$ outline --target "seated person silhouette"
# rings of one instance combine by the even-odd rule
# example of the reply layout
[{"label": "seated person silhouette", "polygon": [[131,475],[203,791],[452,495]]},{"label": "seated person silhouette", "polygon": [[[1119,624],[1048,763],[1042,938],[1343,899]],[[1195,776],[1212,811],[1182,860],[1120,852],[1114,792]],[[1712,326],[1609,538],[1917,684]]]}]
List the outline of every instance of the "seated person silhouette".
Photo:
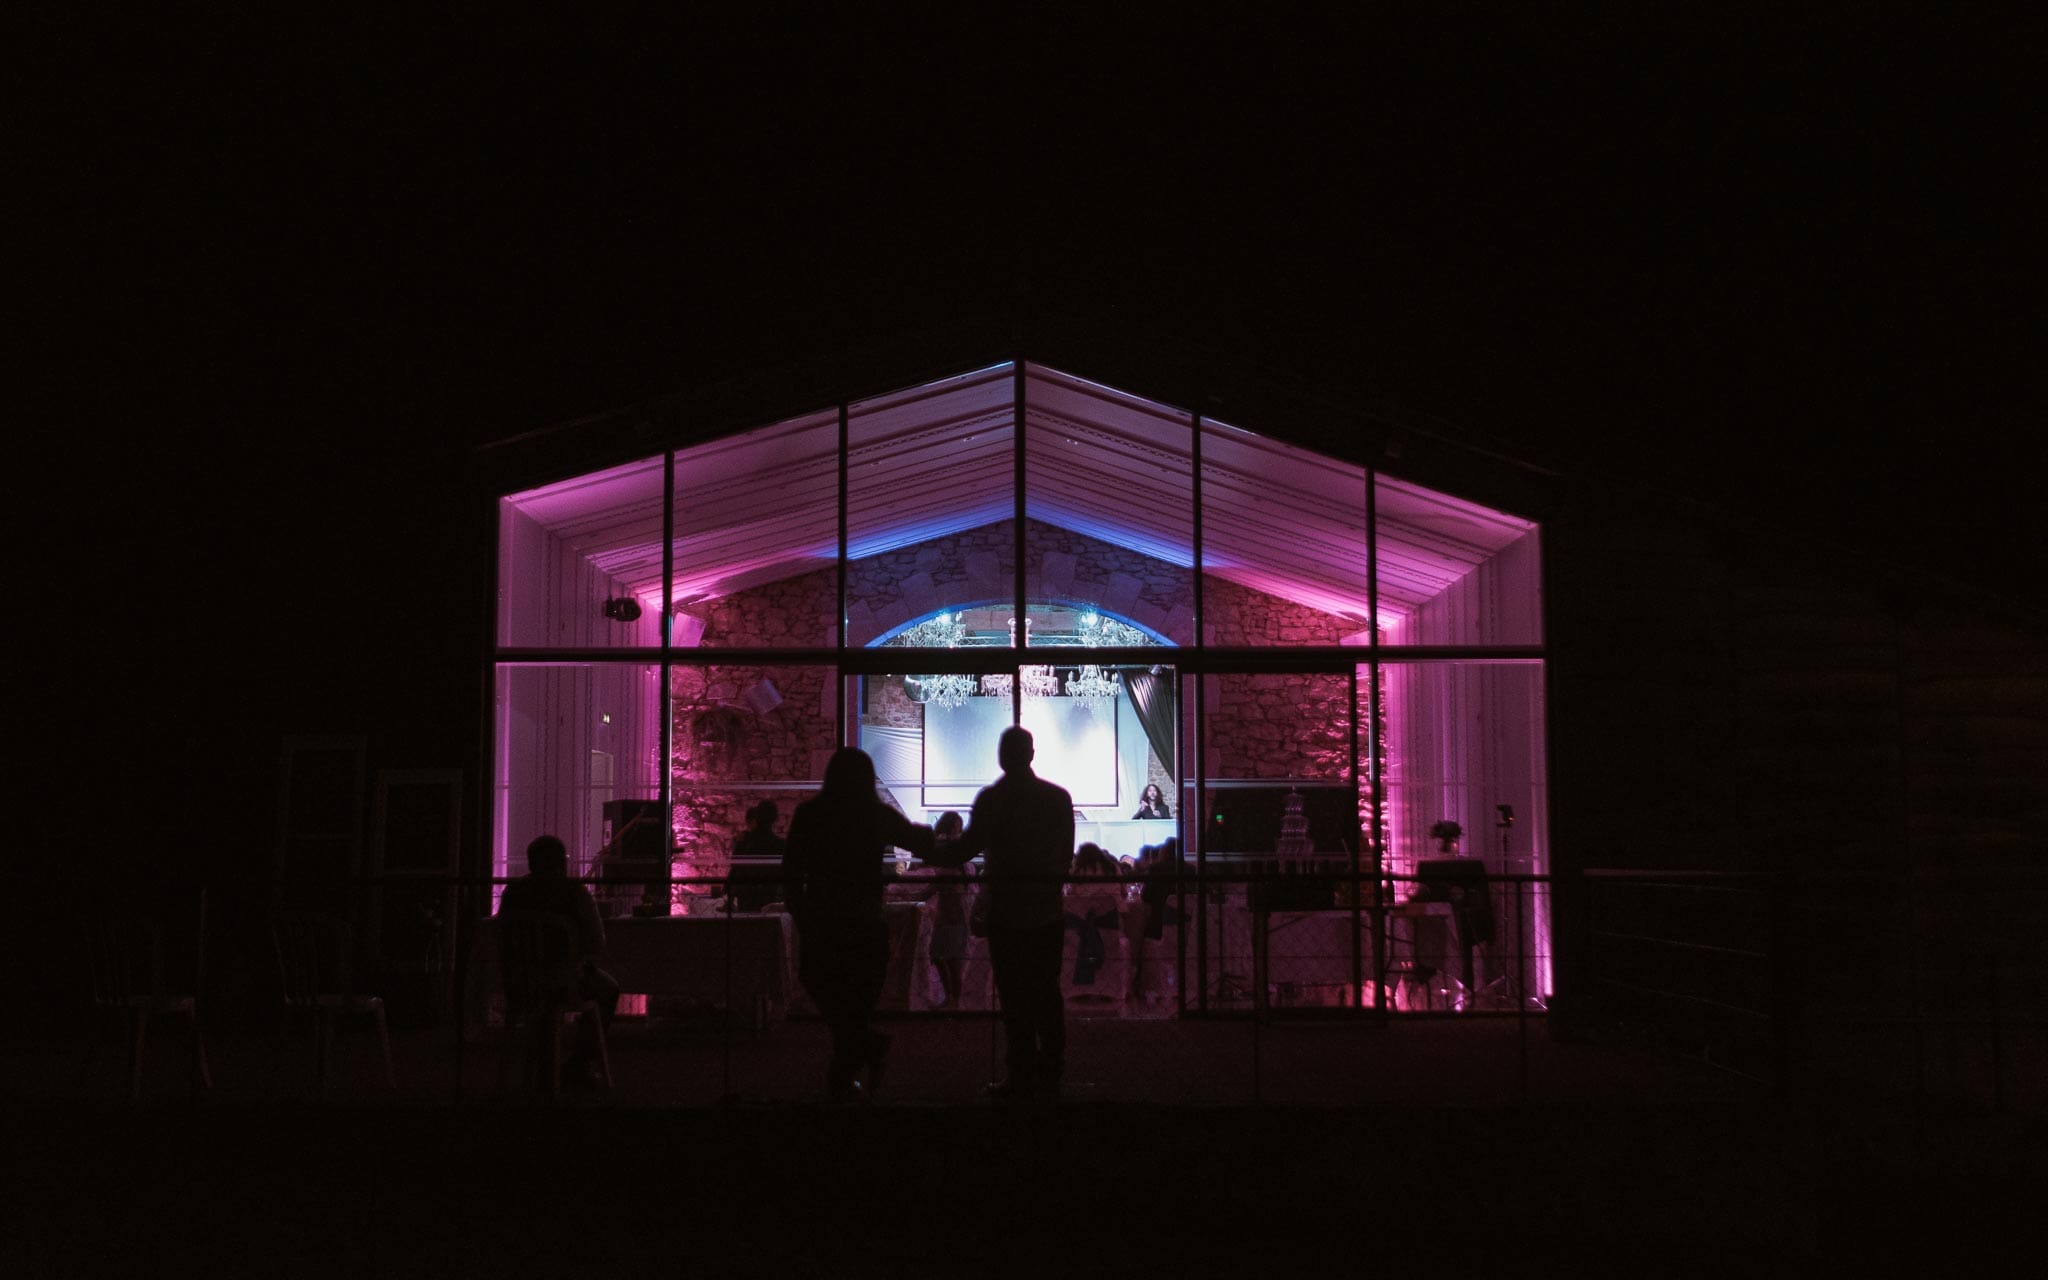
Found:
[{"label": "seated person silhouette", "polygon": [[[941,870],[922,860],[912,864],[911,874],[938,878],[928,899],[933,905],[929,957],[940,978],[944,995],[943,1008],[958,1009],[963,992],[965,961],[968,949],[971,888],[963,879],[972,874],[972,866]],[[957,811],[947,810],[940,815],[933,827],[936,840],[951,841],[959,837],[965,823]]]},{"label": "seated person silhouette", "polygon": [[1066,895],[1064,921],[1067,929],[1078,935],[1075,963],[1071,978],[1076,987],[1094,986],[1098,972],[1107,961],[1124,896],[1116,861],[1093,842],[1085,842],[1078,848],[1072,864],[1071,879]]},{"label": "seated person silhouette", "polygon": [[[607,1030],[619,1004],[619,983],[595,964],[605,945],[603,924],[588,888],[581,882],[568,878],[566,845],[555,835],[540,835],[527,846],[528,874],[507,884],[500,902],[499,916],[515,912],[536,912],[559,916],[570,924],[576,944],[574,991],[577,1001],[595,1001],[602,1025]],[[573,1085],[588,1086],[597,1082],[597,1028],[579,1024],[579,1035],[564,1068],[563,1079]]]},{"label": "seated person silhouette", "polygon": [[779,814],[775,799],[764,799],[747,810],[745,828],[735,841],[732,851],[735,861],[729,871],[728,891],[734,911],[753,912],[782,896],[782,874],[780,863],[787,842],[773,830]]}]

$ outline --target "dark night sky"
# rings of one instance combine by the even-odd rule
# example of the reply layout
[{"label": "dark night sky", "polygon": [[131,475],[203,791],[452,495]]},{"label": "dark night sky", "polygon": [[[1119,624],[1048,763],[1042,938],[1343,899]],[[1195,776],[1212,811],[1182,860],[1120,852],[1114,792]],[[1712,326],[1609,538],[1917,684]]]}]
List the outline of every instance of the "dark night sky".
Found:
[{"label": "dark night sky", "polygon": [[[50,549],[51,593],[79,593],[112,615],[84,625],[157,700],[167,742],[249,756],[223,772],[269,785],[277,733],[381,726],[401,764],[451,763],[469,728],[390,730],[387,717],[473,675],[471,635],[438,622],[437,601],[463,582],[448,505],[468,446],[795,351],[1006,306],[1022,278],[1039,304],[1213,346],[1435,415],[1532,458],[1760,510],[2019,595],[2047,527],[2033,492],[2043,407],[2041,45],[2037,33],[1946,6],[1471,6],[1455,19],[1381,6],[1305,24],[1015,15],[1001,23],[924,15],[835,28],[604,30],[494,15],[440,27],[148,18],[46,32],[30,158],[48,223],[28,255],[41,321],[26,354],[59,382],[46,434],[78,457],[27,508]],[[326,718],[268,696],[285,652],[340,711]]]}]

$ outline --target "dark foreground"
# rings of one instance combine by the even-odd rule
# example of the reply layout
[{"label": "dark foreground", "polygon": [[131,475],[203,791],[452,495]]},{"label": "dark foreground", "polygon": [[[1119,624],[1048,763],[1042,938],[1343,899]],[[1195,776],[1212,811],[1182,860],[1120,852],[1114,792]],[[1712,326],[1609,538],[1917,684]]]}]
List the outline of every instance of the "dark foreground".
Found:
[{"label": "dark foreground", "polygon": [[0,1272],[12,1276],[486,1276],[569,1275],[973,1276],[1370,1274],[1389,1265],[1545,1273],[1564,1268],[1645,1273],[1796,1272],[1830,1261],[1955,1261],[2000,1254],[2028,1228],[2044,1184],[2040,1128],[2010,1121],[1752,1104],[1190,1108],[1093,1103],[1027,1108],[905,1106],[831,1110],[808,1104],[677,1109],[605,1105],[57,1105],[14,1099],[7,1113],[7,1218]]}]

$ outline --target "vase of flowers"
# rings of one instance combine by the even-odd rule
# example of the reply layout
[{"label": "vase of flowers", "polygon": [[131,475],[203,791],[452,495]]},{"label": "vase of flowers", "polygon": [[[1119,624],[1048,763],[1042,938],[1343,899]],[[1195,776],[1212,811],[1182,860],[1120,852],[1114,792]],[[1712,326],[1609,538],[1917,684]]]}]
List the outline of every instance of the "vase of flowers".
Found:
[{"label": "vase of flowers", "polygon": [[1430,836],[1437,841],[1439,852],[1448,855],[1456,855],[1458,851],[1458,842],[1462,835],[1462,828],[1460,824],[1450,819],[1442,819],[1433,824],[1430,830]]}]

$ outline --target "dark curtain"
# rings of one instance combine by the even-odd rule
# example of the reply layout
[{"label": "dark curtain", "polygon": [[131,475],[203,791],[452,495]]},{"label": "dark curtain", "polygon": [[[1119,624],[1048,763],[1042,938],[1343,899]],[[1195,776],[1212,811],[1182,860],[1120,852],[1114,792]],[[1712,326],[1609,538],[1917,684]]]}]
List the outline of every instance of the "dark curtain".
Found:
[{"label": "dark curtain", "polygon": [[1153,751],[1165,765],[1170,778],[1177,782],[1177,758],[1173,747],[1177,718],[1177,703],[1174,684],[1170,676],[1141,671],[1124,673],[1124,688],[1135,710]]}]

